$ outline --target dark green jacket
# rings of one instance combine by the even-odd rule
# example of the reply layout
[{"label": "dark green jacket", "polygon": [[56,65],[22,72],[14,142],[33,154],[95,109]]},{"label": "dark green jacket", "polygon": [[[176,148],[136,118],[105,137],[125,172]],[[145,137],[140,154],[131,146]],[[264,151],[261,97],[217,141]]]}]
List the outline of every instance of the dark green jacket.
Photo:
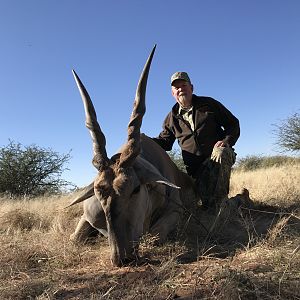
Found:
[{"label": "dark green jacket", "polygon": [[228,142],[230,146],[234,145],[239,137],[240,133],[239,121],[226,107],[216,100],[210,97],[192,95],[193,109],[193,118],[195,129],[193,132],[189,123],[183,119],[181,115],[178,113],[179,107],[178,102],[174,105],[171,111],[167,116],[163,124],[163,129],[157,138],[153,138],[161,147],[167,151],[171,150],[174,142],[177,139],[182,151],[182,156],[188,172],[191,175],[195,175],[195,173],[204,160],[210,156],[214,146],[217,141],[222,140]]}]

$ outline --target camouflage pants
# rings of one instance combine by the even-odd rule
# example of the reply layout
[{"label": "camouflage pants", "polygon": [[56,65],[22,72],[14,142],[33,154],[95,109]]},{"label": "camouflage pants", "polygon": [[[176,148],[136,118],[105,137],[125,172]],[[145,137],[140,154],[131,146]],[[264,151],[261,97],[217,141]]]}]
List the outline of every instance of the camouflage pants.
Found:
[{"label": "camouflage pants", "polygon": [[235,162],[236,155],[233,148],[227,147],[214,147],[211,157],[205,160],[201,169],[197,175],[196,180],[196,184],[198,192],[199,193],[203,208],[214,208],[220,204],[222,199],[228,196],[229,191],[229,187],[231,171],[232,166]]}]

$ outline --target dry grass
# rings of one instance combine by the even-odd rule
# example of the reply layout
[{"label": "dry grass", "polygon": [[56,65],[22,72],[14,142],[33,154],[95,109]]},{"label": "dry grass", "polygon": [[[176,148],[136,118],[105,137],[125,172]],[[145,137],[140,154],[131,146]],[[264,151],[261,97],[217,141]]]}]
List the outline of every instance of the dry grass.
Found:
[{"label": "dry grass", "polygon": [[81,204],[64,210],[63,208],[75,195],[67,195],[63,197],[40,198],[33,201],[11,201],[0,198],[0,299],[166,299],[300,299],[300,236],[299,220],[300,178],[299,165],[254,171],[234,173],[232,177],[231,194],[235,195],[244,187],[249,189],[251,198],[256,202],[251,209],[243,208],[234,212],[228,211],[214,223],[214,216],[193,210],[193,215],[186,212],[172,240],[161,247],[154,246],[155,238],[148,236],[144,237],[140,247],[142,259],[140,264],[119,268],[112,267],[109,260],[109,249],[106,239],[100,237],[95,244],[82,246],[69,242],[69,236],[73,231],[81,213]]},{"label": "dry grass", "polygon": [[285,206],[289,206],[293,203],[299,202],[300,188],[300,163],[296,163],[293,165],[289,165],[264,169],[259,169],[251,171],[236,171],[232,173],[231,195],[235,195],[237,193],[245,186],[250,192],[251,199],[262,202],[266,204]]}]

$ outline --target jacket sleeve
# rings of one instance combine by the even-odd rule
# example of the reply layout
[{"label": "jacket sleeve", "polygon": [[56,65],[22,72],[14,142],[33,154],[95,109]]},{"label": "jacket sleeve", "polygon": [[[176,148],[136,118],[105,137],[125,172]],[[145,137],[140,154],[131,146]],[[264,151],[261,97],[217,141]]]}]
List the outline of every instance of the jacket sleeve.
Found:
[{"label": "jacket sleeve", "polygon": [[165,119],[163,125],[163,129],[160,133],[158,137],[152,139],[158,144],[166,151],[168,151],[172,150],[172,147],[176,138],[171,128],[171,123],[172,113],[170,112]]},{"label": "jacket sleeve", "polygon": [[219,102],[215,100],[217,105],[218,116],[218,120],[219,124],[223,127],[225,136],[223,140],[223,141],[228,143],[230,146],[234,146],[240,135],[240,128],[239,121],[224,105]]}]

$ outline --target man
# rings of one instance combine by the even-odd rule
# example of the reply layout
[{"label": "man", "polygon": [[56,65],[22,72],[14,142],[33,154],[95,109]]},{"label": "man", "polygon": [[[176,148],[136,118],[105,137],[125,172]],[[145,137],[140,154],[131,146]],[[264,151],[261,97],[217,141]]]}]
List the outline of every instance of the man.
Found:
[{"label": "man", "polygon": [[193,94],[193,86],[187,72],[175,72],[171,78],[171,87],[173,96],[177,102],[167,116],[163,124],[163,129],[157,138],[153,138],[161,147],[167,151],[171,150],[174,142],[177,139],[182,151],[182,157],[188,174],[194,178],[201,201],[203,209],[214,208],[229,194],[229,183],[231,168],[235,161],[234,145],[239,137],[240,133],[239,121],[230,111],[219,102],[212,98],[201,96],[197,96]]}]

